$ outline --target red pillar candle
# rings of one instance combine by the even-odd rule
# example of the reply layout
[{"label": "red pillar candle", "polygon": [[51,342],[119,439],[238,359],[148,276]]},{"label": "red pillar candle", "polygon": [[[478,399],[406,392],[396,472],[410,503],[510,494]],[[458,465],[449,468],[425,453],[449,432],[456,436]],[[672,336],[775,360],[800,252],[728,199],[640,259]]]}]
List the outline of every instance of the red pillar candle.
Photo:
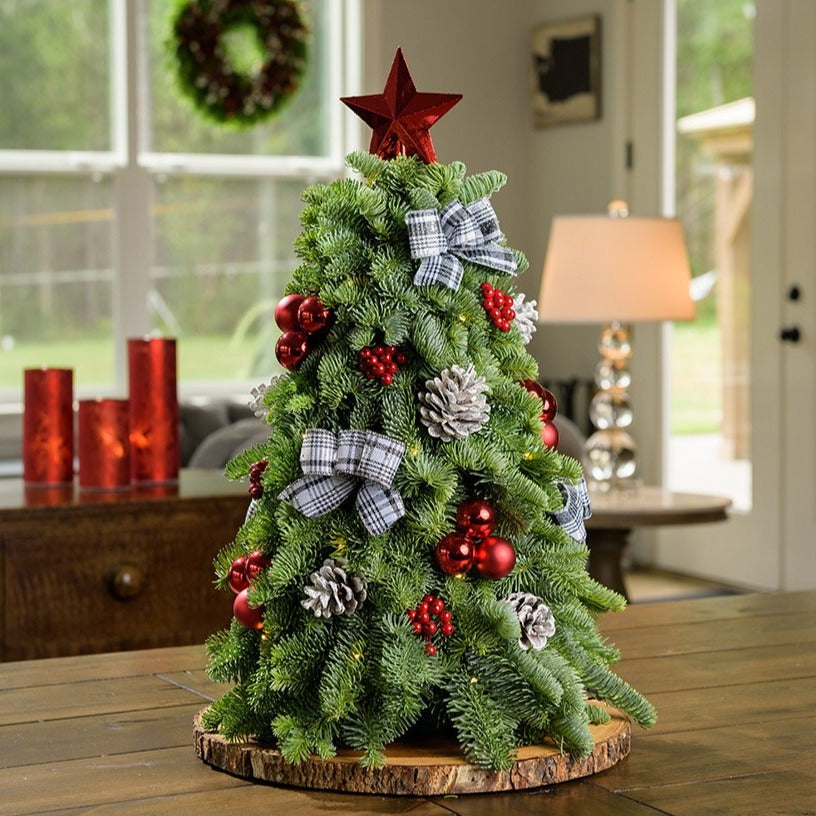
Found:
[{"label": "red pillar candle", "polygon": [[24,481],[29,484],[63,484],[73,482],[73,373],[71,369],[42,368],[24,370],[23,458]]},{"label": "red pillar candle", "polygon": [[179,412],[176,382],[176,340],[167,338],[128,339],[130,469],[131,481],[159,483],[175,481],[178,477],[180,462],[179,431]]},{"label": "red pillar candle", "polygon": [[93,400],[80,400],[79,405],[78,432],[79,460],[79,484],[81,488],[112,489],[126,487],[130,481],[129,428],[129,407],[127,399],[97,399]]}]

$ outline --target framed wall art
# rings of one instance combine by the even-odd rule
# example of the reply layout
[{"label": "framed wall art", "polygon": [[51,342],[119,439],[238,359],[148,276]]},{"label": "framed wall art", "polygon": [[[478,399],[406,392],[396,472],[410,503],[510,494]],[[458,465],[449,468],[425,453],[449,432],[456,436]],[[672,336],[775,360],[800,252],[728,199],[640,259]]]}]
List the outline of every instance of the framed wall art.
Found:
[{"label": "framed wall art", "polygon": [[543,127],[596,120],[601,116],[600,17],[594,15],[567,20],[544,23],[533,29],[531,39],[531,81],[533,122],[536,127]]}]

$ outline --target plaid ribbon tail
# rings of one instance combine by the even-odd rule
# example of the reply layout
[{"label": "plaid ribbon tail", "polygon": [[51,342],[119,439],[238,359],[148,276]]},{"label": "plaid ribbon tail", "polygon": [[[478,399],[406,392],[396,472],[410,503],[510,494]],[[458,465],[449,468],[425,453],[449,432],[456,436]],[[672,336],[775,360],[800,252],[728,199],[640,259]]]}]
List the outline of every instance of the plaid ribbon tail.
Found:
[{"label": "plaid ribbon tail", "polygon": [[310,518],[321,516],[339,507],[353,492],[356,486],[356,480],[352,477],[339,475],[329,476],[306,475],[298,479],[288,486],[279,494],[278,498],[287,501],[304,515]]},{"label": "plaid ribbon tail", "polygon": [[460,260],[453,255],[447,253],[422,260],[413,280],[414,284],[418,286],[440,284],[455,291],[459,288],[464,271]]},{"label": "plaid ribbon tail", "polygon": [[384,532],[405,514],[405,508],[401,496],[396,490],[383,488],[375,483],[368,481],[359,489],[355,503],[360,517],[370,535],[377,536]]},{"label": "plaid ribbon tail", "polygon": [[456,253],[459,257],[476,264],[494,269],[503,274],[512,275],[517,274],[517,263],[514,255],[510,250],[495,243],[491,243],[480,247],[457,249]]},{"label": "plaid ribbon tail", "polygon": [[558,485],[564,501],[563,507],[552,515],[554,519],[575,541],[584,542],[587,536],[584,520],[591,516],[591,509],[586,481],[582,478],[580,482],[574,485],[562,483]]}]

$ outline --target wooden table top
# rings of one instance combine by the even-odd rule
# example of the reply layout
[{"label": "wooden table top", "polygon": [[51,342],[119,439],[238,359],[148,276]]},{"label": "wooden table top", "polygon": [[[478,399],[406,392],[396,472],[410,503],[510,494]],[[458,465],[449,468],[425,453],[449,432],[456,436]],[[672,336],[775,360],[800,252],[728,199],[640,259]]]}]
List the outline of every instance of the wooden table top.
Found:
[{"label": "wooden table top", "polygon": [[634,488],[601,492],[590,489],[592,516],[587,521],[587,528],[627,529],[638,527],[715,522],[725,520],[732,500],[725,497],[675,492],[657,486],[642,486]]},{"label": "wooden table top", "polygon": [[222,690],[205,678],[202,646],[0,664],[0,814],[124,814],[180,816],[203,813],[248,816],[279,814],[386,814],[410,812],[414,816],[546,814],[593,816],[811,814],[816,806],[816,591],[795,593],[763,594],[635,606],[602,620],[602,628],[624,653],[619,673],[650,697],[659,711],[659,724],[648,733],[635,728],[631,755],[614,768],[590,778],[532,792],[416,799],[321,793],[256,785],[211,769],[197,758],[192,747],[192,715]]}]

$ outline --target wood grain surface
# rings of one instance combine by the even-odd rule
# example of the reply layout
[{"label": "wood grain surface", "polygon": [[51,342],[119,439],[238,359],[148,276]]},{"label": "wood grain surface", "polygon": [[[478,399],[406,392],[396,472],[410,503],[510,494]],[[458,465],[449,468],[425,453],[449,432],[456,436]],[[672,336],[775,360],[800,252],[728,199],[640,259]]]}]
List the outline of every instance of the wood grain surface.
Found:
[{"label": "wood grain surface", "polygon": [[221,690],[203,674],[204,654],[200,646],[0,664],[0,816],[31,814],[130,814],[144,816],[312,814],[377,814],[519,816],[542,813],[558,816],[744,816],[748,814],[803,816],[816,811],[816,592],[744,596],[637,606],[601,620],[602,629],[624,652],[618,671],[656,702],[660,719],[654,730],[633,729],[631,754],[612,768],[585,778],[531,791],[450,796],[382,796],[321,792],[254,783],[212,769],[196,757],[191,738],[191,717]]}]

